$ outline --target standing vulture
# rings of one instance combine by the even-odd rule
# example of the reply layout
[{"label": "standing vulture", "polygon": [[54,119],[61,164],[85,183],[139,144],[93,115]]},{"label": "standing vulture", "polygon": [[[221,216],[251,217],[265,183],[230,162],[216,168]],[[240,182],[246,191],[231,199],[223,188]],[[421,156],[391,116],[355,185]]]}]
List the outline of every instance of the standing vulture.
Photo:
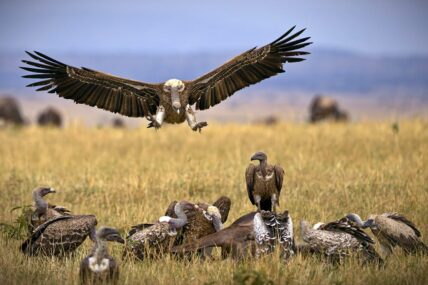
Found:
[{"label": "standing vulture", "polygon": [[27,239],[21,246],[21,251],[26,254],[30,255],[35,255],[39,254],[51,256],[60,255],[74,251],[79,246],[83,243],[88,235],[93,240],[95,240],[95,227],[97,223],[95,216],[91,215],[77,215],[75,216],[60,216],[50,219],[35,229],[30,238]]},{"label": "standing vulture", "polygon": [[125,242],[116,229],[108,227],[101,227],[96,233],[95,242],[90,254],[81,261],[80,268],[80,276],[81,284],[118,284],[119,268],[114,258],[108,254],[108,250],[107,241],[115,241],[121,243]]},{"label": "standing vulture", "polygon": [[417,252],[428,253],[428,246],[423,243],[420,232],[412,222],[402,215],[398,213],[386,213],[379,215],[371,215],[364,223],[358,214],[351,213],[346,216],[364,229],[365,228],[369,227],[380,243],[382,254],[386,257],[392,253],[394,247],[398,246],[402,248],[406,254],[412,254]]},{"label": "standing vulture", "polygon": [[37,91],[47,91],[78,103],[93,106],[130,117],[146,117],[150,122],[148,127],[160,128],[163,122],[176,124],[186,121],[192,130],[197,131],[208,125],[206,122],[197,122],[192,107],[195,103],[197,110],[205,110],[223,101],[239,90],[285,71],[283,64],[303,61],[304,59],[300,57],[309,53],[300,50],[310,44],[309,37],[298,38],[305,30],[292,34],[294,27],[271,43],[259,48],[255,47],[237,56],[214,70],[191,81],[174,79],[170,79],[162,83],[149,83],[121,78],[105,73],[86,68],[77,68],[58,61],[39,52],[26,53],[36,61],[22,60],[27,66],[21,68],[32,73],[23,77],[40,80],[27,86],[32,87],[38,87]]},{"label": "standing vulture", "polygon": [[279,197],[283,183],[284,171],[282,167],[278,165],[269,165],[267,162],[267,157],[265,153],[261,152],[257,152],[251,157],[251,161],[255,160],[259,160],[260,164],[256,166],[250,163],[246,170],[245,174],[248,194],[250,200],[253,205],[257,205],[258,210],[272,211],[272,205],[274,213],[276,210],[276,206],[279,206]]},{"label": "standing vulture", "polygon": [[335,262],[339,262],[348,256],[354,253],[360,254],[363,258],[365,262],[377,261],[380,264],[384,263],[382,259],[375,250],[373,246],[374,242],[368,235],[350,220],[346,217],[326,224],[322,223],[316,223],[312,229],[307,221],[301,220],[301,232],[302,238],[306,244],[309,252],[322,254],[324,256],[329,260]]},{"label": "standing vulture", "polygon": [[45,201],[43,197],[51,193],[56,193],[56,189],[49,187],[41,186],[35,188],[32,193],[32,197],[34,202],[34,210],[28,217],[28,231],[30,235],[31,235],[35,228],[42,224],[48,220],[55,217],[65,215],[69,215],[70,211],[65,208],[61,206],[53,205]]}]

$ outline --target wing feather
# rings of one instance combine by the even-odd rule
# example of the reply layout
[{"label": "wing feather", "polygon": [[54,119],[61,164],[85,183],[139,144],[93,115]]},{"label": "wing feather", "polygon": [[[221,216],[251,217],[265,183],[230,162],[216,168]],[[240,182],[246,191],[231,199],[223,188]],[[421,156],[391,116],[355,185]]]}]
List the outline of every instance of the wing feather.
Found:
[{"label": "wing feather", "polygon": [[235,93],[237,91],[248,86],[259,82],[280,73],[284,72],[283,65],[285,63],[299,62],[305,59],[298,56],[310,54],[307,52],[298,50],[310,44],[308,36],[300,39],[295,39],[305,31],[304,29],[294,34],[291,34],[295,27],[293,27],[276,40],[271,43],[260,48],[253,48],[247,51],[227,62],[218,68],[202,76],[191,82],[189,100],[190,105],[196,104],[196,108],[202,110],[207,109],[219,103]]},{"label": "wing feather", "polygon": [[26,52],[36,62],[25,60],[21,61],[29,66],[20,67],[32,73],[22,77],[26,78],[43,79],[26,86],[29,87],[40,87],[35,91],[48,91],[48,93],[55,93],[64,98],[70,99],[79,104],[84,104],[97,107],[112,112],[131,117],[143,117],[155,113],[160,100],[158,95],[161,91],[161,86],[158,84],[152,84],[125,79],[87,68],[78,68],[64,64],[54,59],[39,52],[35,51],[34,53]]},{"label": "wing feather", "polygon": [[274,165],[275,177],[276,186],[279,193],[280,193],[282,188],[284,176],[285,173],[282,167],[278,165]]},{"label": "wing feather", "polygon": [[245,174],[247,189],[248,195],[250,200],[253,205],[255,204],[254,195],[253,197],[254,186],[255,180],[254,182],[255,177],[256,167],[254,164],[250,163],[246,170]]}]

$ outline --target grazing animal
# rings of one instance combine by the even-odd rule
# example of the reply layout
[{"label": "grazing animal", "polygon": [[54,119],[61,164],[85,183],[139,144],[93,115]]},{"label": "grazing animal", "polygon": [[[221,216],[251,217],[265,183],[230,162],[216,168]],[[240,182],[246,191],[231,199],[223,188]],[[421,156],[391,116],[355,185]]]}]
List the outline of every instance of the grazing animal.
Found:
[{"label": "grazing animal", "polygon": [[21,246],[21,250],[22,252],[31,256],[39,254],[51,256],[62,255],[73,251],[84,242],[84,241],[88,235],[93,241],[95,238],[95,227],[97,223],[96,217],[92,215],[79,215],[73,216],[60,216],[52,218],[48,220],[35,229],[30,238],[27,239]]},{"label": "grazing animal", "polygon": [[48,108],[39,113],[38,117],[37,118],[37,122],[39,126],[43,126],[60,127],[62,126],[62,117],[60,112],[56,109],[52,107],[48,107]]},{"label": "grazing animal", "polygon": [[37,91],[46,91],[57,94],[61,97],[73,100],[77,103],[93,106],[130,117],[146,117],[150,122],[148,127],[160,128],[164,122],[174,124],[186,121],[193,131],[201,130],[208,123],[196,121],[195,113],[191,106],[195,104],[197,110],[205,110],[223,101],[241,89],[283,72],[283,64],[304,61],[300,56],[309,54],[300,50],[310,44],[309,37],[296,39],[304,30],[291,34],[295,27],[293,27],[280,37],[269,44],[259,48],[253,48],[237,56],[216,69],[192,81],[184,81],[176,79],[171,79],[159,84],[153,84],[116,77],[105,73],[86,68],[78,68],[67,65],[49,57],[39,52],[27,53],[34,61],[22,60],[27,66],[21,68],[32,73],[23,77],[28,78],[42,79],[27,86],[38,87]]},{"label": "grazing animal", "polygon": [[151,258],[158,257],[168,251],[173,245],[177,235],[177,231],[186,225],[188,221],[185,211],[194,209],[194,205],[184,201],[180,201],[173,206],[174,215],[178,218],[174,218],[170,216],[164,216],[160,217],[158,222],[153,224],[141,224],[133,227],[127,237],[127,246],[124,253],[130,252],[136,257],[142,260],[145,258]]},{"label": "grazing animal", "polygon": [[380,243],[382,255],[387,258],[392,253],[395,246],[398,246],[402,248],[406,254],[413,254],[419,252],[427,254],[428,252],[428,247],[421,239],[421,233],[412,222],[402,215],[398,213],[386,213],[378,215],[371,215],[364,223],[358,214],[351,213],[346,216],[362,228],[370,228]]},{"label": "grazing animal", "polygon": [[123,244],[124,240],[116,229],[108,227],[101,227],[96,233],[95,242],[90,254],[81,261],[80,268],[80,276],[81,284],[103,284],[107,283],[118,284],[119,272],[119,267],[116,262],[116,261],[108,252],[107,241],[115,241]]},{"label": "grazing animal", "polygon": [[21,114],[20,107],[18,103],[14,98],[10,97],[1,97],[0,100],[0,127],[3,125],[20,125],[24,124],[24,120]]},{"label": "grazing animal", "polygon": [[378,263],[382,264],[383,262],[382,258],[378,255],[373,246],[374,242],[367,234],[351,221],[346,218],[342,218],[342,219],[325,224],[321,223],[317,223],[312,229],[307,221],[301,220],[301,232],[302,238],[306,243],[309,248],[309,252],[322,254],[324,256],[330,261],[335,262],[340,262],[346,257],[354,253],[361,254],[365,262],[377,261]]},{"label": "grazing animal", "polygon": [[315,123],[324,120],[328,119],[332,119],[336,121],[348,121],[348,116],[347,112],[340,109],[336,100],[326,96],[316,95],[310,105],[310,122]]},{"label": "grazing animal", "polygon": [[272,211],[272,206],[275,213],[276,211],[276,206],[279,206],[279,197],[283,183],[284,171],[282,167],[278,165],[269,165],[267,162],[267,157],[265,153],[261,152],[257,152],[251,157],[251,161],[256,160],[260,162],[258,166],[256,166],[250,163],[246,170],[245,175],[248,195],[250,200],[253,205],[257,205],[258,210]]},{"label": "grazing animal", "polygon": [[35,228],[36,228],[48,220],[54,217],[65,215],[69,215],[70,211],[64,207],[50,204],[43,199],[43,197],[51,193],[56,193],[56,190],[50,187],[40,186],[42,187],[37,187],[33,190],[32,195],[34,203],[34,210],[28,216],[28,231],[30,235],[31,235]]}]

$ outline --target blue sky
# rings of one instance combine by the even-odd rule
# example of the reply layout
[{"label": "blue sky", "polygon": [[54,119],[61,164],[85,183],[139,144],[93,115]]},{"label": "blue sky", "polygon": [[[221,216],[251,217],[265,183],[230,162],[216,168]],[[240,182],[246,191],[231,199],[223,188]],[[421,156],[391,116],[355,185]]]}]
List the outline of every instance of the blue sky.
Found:
[{"label": "blue sky", "polygon": [[125,52],[144,53],[210,52],[215,51],[241,50],[268,43],[277,37],[291,26],[295,25],[299,28],[306,27],[315,47],[336,48],[377,55],[428,55],[428,34],[425,29],[428,25],[428,1],[420,0],[399,1],[395,0],[371,0],[347,1],[343,0],[285,1],[252,1],[234,0],[200,1],[192,0],[170,1],[161,0],[151,1],[75,0],[71,1],[43,0],[32,1],[16,0],[4,1],[0,1],[0,51],[40,50],[47,52],[70,52],[121,53]]}]

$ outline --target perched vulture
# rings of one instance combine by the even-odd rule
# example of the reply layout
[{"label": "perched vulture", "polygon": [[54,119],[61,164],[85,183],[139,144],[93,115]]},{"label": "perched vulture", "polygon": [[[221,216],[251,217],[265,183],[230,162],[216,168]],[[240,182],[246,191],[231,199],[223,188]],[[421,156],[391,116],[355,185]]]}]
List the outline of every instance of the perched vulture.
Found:
[{"label": "perched vulture", "polygon": [[92,215],[77,215],[75,216],[59,216],[48,220],[35,229],[30,238],[27,239],[21,246],[21,251],[26,254],[30,255],[35,255],[39,254],[51,256],[60,255],[74,251],[79,246],[83,243],[88,235],[93,241],[95,238],[95,227],[97,223],[96,217]]},{"label": "perched vulture", "polygon": [[303,61],[304,59],[300,57],[309,53],[300,50],[310,44],[309,37],[298,38],[304,30],[292,34],[294,27],[271,43],[259,48],[255,47],[237,56],[216,69],[192,81],[173,79],[157,84],[125,79],[87,68],[78,68],[67,65],[39,52],[26,53],[36,61],[22,60],[27,66],[21,68],[32,73],[23,77],[41,80],[27,86],[38,87],[37,91],[47,91],[78,103],[93,106],[130,117],[146,117],[150,122],[148,127],[160,128],[163,123],[181,123],[186,121],[192,130],[197,131],[208,125],[204,122],[197,122],[194,111],[191,106],[196,105],[197,110],[205,110],[223,101],[239,90],[285,71],[283,64]]},{"label": "perched vulture", "polygon": [[257,152],[251,157],[251,161],[255,160],[259,160],[259,165],[257,166],[251,163],[247,167],[245,175],[248,195],[250,200],[253,205],[257,205],[258,210],[272,211],[272,206],[275,213],[276,209],[276,206],[279,206],[279,197],[283,183],[284,171],[282,167],[278,165],[269,165],[267,162],[267,157],[265,153],[261,152]]},{"label": "perched vulture", "polygon": [[[151,258],[158,257],[169,251],[169,250],[173,245],[177,235],[177,231],[187,224],[188,220],[185,210],[193,209],[194,205],[185,201],[181,201],[173,205],[173,211],[169,211],[169,215],[160,217],[158,222],[153,224],[141,224],[133,227],[128,234],[126,248],[124,254],[130,253],[134,256],[142,260],[145,258]],[[172,215],[174,215],[178,218],[173,218]]]},{"label": "perched vulture", "polygon": [[107,241],[115,241],[121,243],[125,242],[116,229],[107,227],[101,227],[96,233],[95,242],[90,254],[81,261],[80,268],[80,276],[81,284],[118,284],[119,272],[119,268],[115,260],[108,252]]},{"label": "perched vulture", "polygon": [[35,228],[36,228],[48,220],[54,217],[65,215],[69,215],[70,211],[64,207],[50,204],[43,199],[44,196],[51,193],[56,193],[55,189],[48,187],[41,186],[34,189],[32,193],[33,200],[34,204],[34,211],[31,212],[28,217],[28,231],[30,235],[32,234]]},{"label": "perched vulture", "polygon": [[380,243],[382,254],[386,257],[392,253],[394,247],[398,246],[402,248],[406,254],[413,254],[419,252],[427,254],[428,252],[428,247],[421,239],[421,234],[414,224],[405,217],[397,213],[386,213],[379,215],[371,215],[364,223],[358,214],[352,213],[347,215],[347,217],[363,228],[369,227]]},{"label": "perched vulture", "polygon": [[335,262],[339,262],[348,256],[355,254],[360,254],[363,258],[365,262],[377,261],[380,264],[384,263],[382,259],[375,250],[373,246],[374,242],[368,235],[349,219],[345,217],[339,220],[325,224],[323,223],[318,223],[312,228],[310,227],[308,222],[303,220],[301,222],[301,235],[308,248],[308,252],[321,254],[321,255],[326,257],[329,261]]}]

